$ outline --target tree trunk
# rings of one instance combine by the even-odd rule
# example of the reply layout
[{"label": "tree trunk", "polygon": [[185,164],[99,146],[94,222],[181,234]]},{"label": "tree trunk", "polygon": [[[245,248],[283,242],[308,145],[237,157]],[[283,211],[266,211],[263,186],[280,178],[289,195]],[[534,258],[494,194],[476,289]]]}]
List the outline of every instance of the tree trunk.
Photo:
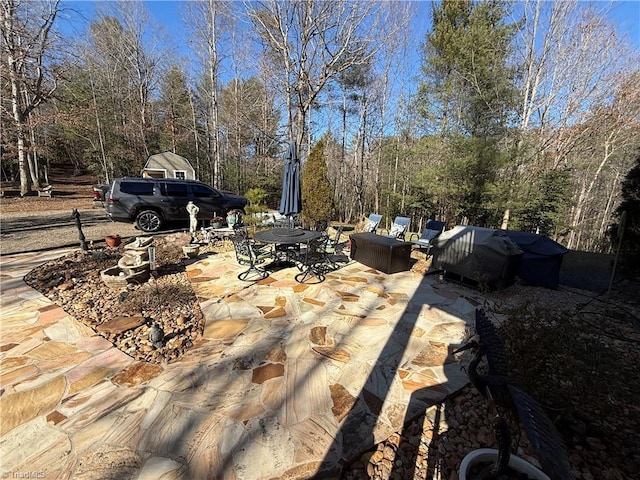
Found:
[{"label": "tree trunk", "polygon": [[28,124],[30,135],[30,151],[28,154],[29,162],[28,162],[32,185],[32,188],[39,190],[41,185],[40,184],[40,178],[39,165],[36,146],[36,142],[35,129],[31,121],[31,113],[28,118]]},{"label": "tree trunk", "polygon": [[209,77],[211,89],[210,96],[209,115],[210,159],[212,163],[212,183],[215,188],[220,188],[221,180],[218,122],[218,85],[217,78],[218,60],[217,43],[218,41],[216,28],[217,14],[217,8],[215,0],[208,0],[209,28],[210,37],[208,41],[209,55]]},{"label": "tree trunk", "polygon": [[111,184],[109,167],[105,151],[104,141],[99,114],[98,111],[98,107],[95,92],[95,85],[93,81],[93,77],[89,74],[91,89],[96,128],[98,136],[100,148],[102,168],[104,173],[105,183]]},{"label": "tree trunk", "polygon": [[[15,126],[17,141],[18,166],[20,181],[20,195],[23,196],[30,192],[29,174],[25,152],[25,143],[24,122],[21,113],[22,109],[20,104],[21,100],[17,67],[18,61],[13,54],[13,48],[9,48],[7,54],[7,63],[9,67],[8,71],[11,88],[11,95],[12,113]],[[14,31],[13,17],[15,13],[15,5],[8,4],[3,7],[3,28],[6,35],[13,39],[12,35]]]},{"label": "tree trunk", "polygon": [[501,225],[501,229],[505,230],[509,227],[508,226],[510,215],[510,211],[508,208],[504,211]]},{"label": "tree trunk", "polygon": [[580,247],[580,240],[582,236],[582,228],[581,223],[583,219],[583,211],[584,205],[590,201],[591,193],[596,183],[603,168],[610,158],[612,153],[609,148],[610,144],[608,140],[604,145],[605,149],[603,157],[590,182],[586,188],[583,186],[577,202],[572,224],[574,227],[570,234],[568,247],[576,249]]},{"label": "tree trunk", "polygon": [[197,126],[197,121],[195,107],[191,91],[189,91],[189,104],[191,108],[192,120],[192,124],[194,139],[194,143],[196,155],[196,172],[197,178],[200,178],[200,148],[198,131]]}]

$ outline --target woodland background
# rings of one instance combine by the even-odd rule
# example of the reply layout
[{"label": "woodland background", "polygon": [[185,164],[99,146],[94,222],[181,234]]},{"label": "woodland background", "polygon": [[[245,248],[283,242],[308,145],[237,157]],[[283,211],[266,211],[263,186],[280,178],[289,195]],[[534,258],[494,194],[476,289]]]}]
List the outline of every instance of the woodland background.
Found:
[{"label": "woodland background", "polygon": [[640,54],[606,17],[607,3],[570,1],[447,1],[431,3],[431,29],[424,38],[414,38],[409,27],[417,5],[411,2],[327,1],[192,1],[181,5],[189,29],[178,33],[186,40],[178,51],[165,41],[177,33],[153,24],[143,2],[98,2],[85,35],[64,32],[60,25],[82,16],[71,4],[54,0],[1,0],[1,180],[19,182],[23,196],[47,183],[51,165],[72,165],[78,174],[89,172],[105,183],[118,176],[138,174],[149,155],[169,149],[191,160],[200,179],[216,187],[259,198],[277,209],[281,189],[282,155],[290,141],[295,141],[302,158],[306,208],[348,223],[374,212],[384,213],[387,223],[397,215],[412,216],[412,231],[418,231],[428,218],[444,219],[450,226],[462,223],[545,233],[572,249],[607,252],[611,249],[610,226],[615,223],[623,182],[640,155]]}]

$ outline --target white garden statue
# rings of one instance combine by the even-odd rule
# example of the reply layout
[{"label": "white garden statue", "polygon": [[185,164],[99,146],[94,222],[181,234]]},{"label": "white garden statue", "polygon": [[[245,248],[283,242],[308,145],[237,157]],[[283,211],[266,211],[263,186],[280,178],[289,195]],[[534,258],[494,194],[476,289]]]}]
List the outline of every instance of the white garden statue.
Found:
[{"label": "white garden statue", "polygon": [[191,201],[189,201],[186,207],[187,212],[189,213],[190,219],[190,231],[192,238],[196,238],[197,219],[197,215],[199,211],[199,207]]}]

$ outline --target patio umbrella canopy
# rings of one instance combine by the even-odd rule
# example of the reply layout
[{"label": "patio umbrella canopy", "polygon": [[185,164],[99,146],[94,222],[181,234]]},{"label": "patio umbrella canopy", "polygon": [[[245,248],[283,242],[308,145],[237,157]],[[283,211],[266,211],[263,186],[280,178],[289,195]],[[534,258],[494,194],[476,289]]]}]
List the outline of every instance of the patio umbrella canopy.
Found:
[{"label": "patio umbrella canopy", "polygon": [[282,194],[279,211],[282,214],[288,217],[298,214],[301,210],[302,201],[301,196],[300,167],[300,162],[297,156],[296,142],[291,142],[285,155],[284,159],[283,182]]}]

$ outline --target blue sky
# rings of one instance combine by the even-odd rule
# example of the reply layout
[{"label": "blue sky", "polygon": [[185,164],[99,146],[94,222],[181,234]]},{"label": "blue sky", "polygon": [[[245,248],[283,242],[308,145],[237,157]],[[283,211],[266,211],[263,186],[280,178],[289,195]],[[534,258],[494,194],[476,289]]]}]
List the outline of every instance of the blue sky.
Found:
[{"label": "blue sky", "polygon": [[[187,1],[165,0],[144,0],[151,20],[165,26],[168,32],[176,32],[166,40],[186,57],[190,56],[185,44],[184,36],[188,34],[188,30],[184,28],[182,11]],[[640,0],[615,0],[608,15],[611,21],[617,25],[619,33],[629,38],[632,45],[640,52]],[[104,3],[109,0],[92,1],[84,0],[62,0],[62,8],[67,7],[74,10],[61,15],[60,29],[66,34],[80,34],[94,17],[96,4]],[[415,62],[411,58],[411,63],[419,64],[419,57],[418,46],[423,41],[431,25],[430,11],[431,1],[414,1],[417,13],[413,20],[412,30],[416,49],[410,55],[415,58]],[[602,0],[596,0],[589,3],[597,7],[607,8],[610,3]],[[76,12],[80,12],[86,21],[79,20]]]},{"label": "blue sky", "polygon": [[[635,46],[640,47],[640,0],[615,0],[611,11],[612,19],[618,26],[620,32],[629,36]],[[184,6],[185,1],[167,0],[145,0],[149,13],[159,22],[171,28],[179,26],[181,22],[180,15],[180,9]],[[63,0],[62,4],[70,6],[86,13],[89,18],[93,16],[94,8],[94,4],[99,2],[84,0]],[[416,1],[420,10],[424,13],[424,17],[428,18],[430,1]],[[592,3],[605,5],[605,1],[594,1]],[[417,19],[419,23],[423,23],[422,19]]]},{"label": "blue sky", "polygon": [[620,32],[628,35],[632,42],[636,47],[640,48],[640,0],[635,0],[631,1],[615,1],[611,12],[614,20],[617,24]]}]

